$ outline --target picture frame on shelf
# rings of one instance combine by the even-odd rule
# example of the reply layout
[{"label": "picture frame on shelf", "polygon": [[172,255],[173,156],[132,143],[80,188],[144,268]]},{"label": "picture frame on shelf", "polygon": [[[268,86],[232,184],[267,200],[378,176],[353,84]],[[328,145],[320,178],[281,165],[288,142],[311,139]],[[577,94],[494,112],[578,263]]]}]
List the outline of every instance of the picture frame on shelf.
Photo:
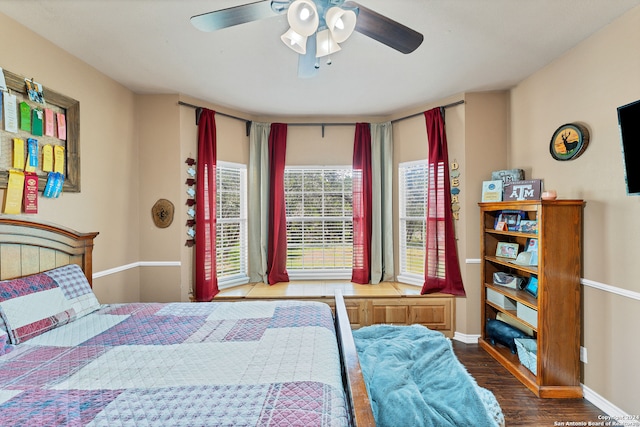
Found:
[{"label": "picture frame on shelf", "polygon": [[537,298],[538,294],[538,281],[537,277],[533,276],[531,276],[528,281],[524,289],[525,291],[534,297]]},{"label": "picture frame on shelf", "polygon": [[537,234],[538,232],[538,227],[537,220],[524,220],[524,219],[520,221],[519,228],[518,232],[519,231],[523,233]]},{"label": "picture frame on shelf", "polygon": [[508,231],[508,227],[505,221],[498,221],[494,226],[494,230],[499,231]]},{"label": "picture frame on shelf", "polygon": [[483,181],[482,192],[482,202],[497,202],[502,201],[503,193],[503,180],[492,180],[490,181]]},{"label": "picture frame on shelf", "polygon": [[511,259],[516,259],[518,254],[519,247],[519,243],[498,242],[496,249],[496,256],[499,257]]},{"label": "picture frame on shelf", "polygon": [[530,261],[531,265],[537,265],[538,263],[538,239],[536,238],[529,238],[527,241],[527,245],[525,251],[531,253],[531,257]]},{"label": "picture frame on shelf", "polygon": [[501,210],[496,216],[494,225],[494,229],[498,230],[498,224],[502,222],[506,224],[508,231],[515,231],[519,230],[520,223],[526,216],[526,212],[519,210]]}]

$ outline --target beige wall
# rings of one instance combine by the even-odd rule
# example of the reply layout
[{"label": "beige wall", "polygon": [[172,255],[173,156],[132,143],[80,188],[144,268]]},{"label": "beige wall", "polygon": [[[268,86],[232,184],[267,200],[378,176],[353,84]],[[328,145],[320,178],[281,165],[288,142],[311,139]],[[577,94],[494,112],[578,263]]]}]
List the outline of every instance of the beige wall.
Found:
[{"label": "beige wall", "polygon": [[141,266],[140,271],[140,301],[180,301],[180,266],[168,266],[161,263],[178,262],[180,255],[180,247],[177,243],[184,225],[177,214],[171,225],[165,228],[155,227],[151,213],[152,206],[160,199],[166,199],[173,203],[176,210],[184,210],[180,201],[180,181],[182,177],[179,166],[181,162],[180,131],[180,121],[178,99],[178,95],[137,95],[135,104],[138,117],[139,149],[139,167],[140,193],[139,197],[140,261],[158,263],[152,266]]},{"label": "beige wall", "polygon": [[[57,223],[81,231],[98,231],[94,255],[94,272],[105,271],[140,261],[139,221],[139,194],[138,151],[135,98],[131,92],[115,82],[4,15],[0,13],[0,67],[20,75],[32,78],[47,87],[79,101],[80,111],[81,193],[63,193],[58,200],[39,198],[39,213],[31,218]],[[126,273],[127,280],[122,280],[123,273],[96,278],[94,286],[97,295],[102,302],[121,300],[137,301],[139,297],[139,279],[137,270]]]},{"label": "beige wall", "polygon": [[[509,167],[524,167],[531,178],[543,178],[545,187],[556,189],[560,198],[579,198],[587,201],[584,209],[583,318],[583,345],[588,350],[588,363],[584,365],[583,384],[630,414],[640,414],[640,393],[637,387],[640,377],[637,359],[640,349],[637,327],[640,323],[640,282],[633,267],[640,253],[640,197],[626,195],[625,191],[616,108],[640,98],[640,6],[636,8],[512,89]],[[549,142],[553,133],[559,125],[577,121],[585,123],[590,130],[591,142],[582,156],[571,161],[558,162],[549,155]]]},{"label": "beige wall", "polygon": [[326,126],[322,137],[322,126],[288,126],[287,139],[287,154],[286,159],[287,165],[298,166],[343,166],[352,164],[354,135],[356,127],[350,124],[343,126]]},{"label": "beige wall", "polygon": [[457,329],[461,332],[478,335],[481,333],[480,320],[481,313],[480,300],[480,265],[477,261],[480,256],[480,224],[478,203],[481,199],[482,181],[491,179],[491,171],[506,169],[507,162],[509,114],[508,115],[509,95],[505,90],[499,92],[467,93],[465,97],[464,116],[464,152],[459,156],[463,159],[461,181],[462,194],[459,227],[459,253],[465,254],[463,260],[467,260],[464,270],[467,296],[465,313],[467,317],[463,319],[458,313]]}]

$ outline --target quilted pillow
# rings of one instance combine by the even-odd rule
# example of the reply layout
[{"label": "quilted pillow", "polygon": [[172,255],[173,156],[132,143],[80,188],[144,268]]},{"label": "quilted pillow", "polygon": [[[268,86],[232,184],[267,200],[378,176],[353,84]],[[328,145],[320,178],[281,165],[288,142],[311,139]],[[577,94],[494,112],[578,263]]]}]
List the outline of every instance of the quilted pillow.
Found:
[{"label": "quilted pillow", "polygon": [[93,292],[82,269],[77,264],[70,264],[43,273],[56,281],[62,290],[66,298],[71,304],[76,314],[76,318],[82,317],[100,308],[100,305]]},{"label": "quilted pillow", "polygon": [[72,264],[45,272],[10,280],[0,282],[0,313],[11,343],[18,344],[89,313],[99,308],[99,304],[79,266]]}]

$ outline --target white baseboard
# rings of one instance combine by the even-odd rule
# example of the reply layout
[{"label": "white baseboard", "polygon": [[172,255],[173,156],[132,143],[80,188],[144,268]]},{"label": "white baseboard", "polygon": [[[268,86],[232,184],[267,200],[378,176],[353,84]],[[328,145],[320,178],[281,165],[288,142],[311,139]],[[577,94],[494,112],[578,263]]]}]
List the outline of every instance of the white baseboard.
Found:
[{"label": "white baseboard", "polygon": [[638,415],[627,414],[627,413],[619,408],[615,405],[604,398],[588,387],[583,384],[581,384],[583,390],[584,398],[601,410],[606,414],[607,414],[614,420],[597,420],[600,421],[605,421],[605,426],[607,421],[619,420],[620,425],[629,426],[640,426],[640,420],[637,420]]},{"label": "white baseboard", "polygon": [[453,338],[454,340],[459,341],[466,344],[477,344],[480,337],[480,335],[476,334],[464,334],[456,331]]}]

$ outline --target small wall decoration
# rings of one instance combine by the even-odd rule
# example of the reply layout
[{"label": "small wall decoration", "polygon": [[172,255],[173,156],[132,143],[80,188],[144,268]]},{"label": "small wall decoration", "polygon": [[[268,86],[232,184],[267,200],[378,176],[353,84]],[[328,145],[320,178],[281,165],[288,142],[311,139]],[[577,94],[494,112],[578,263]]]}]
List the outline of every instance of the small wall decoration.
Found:
[{"label": "small wall decoration", "polygon": [[172,223],[174,215],[174,205],[169,200],[163,199],[159,199],[152,208],[152,217],[155,225],[159,228],[164,228],[168,227]]},{"label": "small wall decoration", "polygon": [[189,238],[185,241],[185,246],[192,247],[195,245],[195,228],[196,224],[195,215],[195,199],[196,191],[195,187],[196,165],[196,160],[189,156],[185,161],[188,167],[187,171],[188,177],[185,182],[187,186],[186,192],[189,197],[186,202],[188,219],[186,223],[187,229],[186,233]]},{"label": "small wall decoration", "polygon": [[460,206],[459,202],[460,184],[460,176],[459,165],[455,160],[451,164],[451,174],[450,172],[451,180],[451,206],[453,218],[455,220],[459,220],[459,216]]},{"label": "small wall decoration", "polygon": [[580,156],[587,148],[589,141],[589,132],[585,125],[578,123],[570,123],[560,126],[554,133],[550,142],[550,152],[553,158],[560,161],[572,160]]}]

